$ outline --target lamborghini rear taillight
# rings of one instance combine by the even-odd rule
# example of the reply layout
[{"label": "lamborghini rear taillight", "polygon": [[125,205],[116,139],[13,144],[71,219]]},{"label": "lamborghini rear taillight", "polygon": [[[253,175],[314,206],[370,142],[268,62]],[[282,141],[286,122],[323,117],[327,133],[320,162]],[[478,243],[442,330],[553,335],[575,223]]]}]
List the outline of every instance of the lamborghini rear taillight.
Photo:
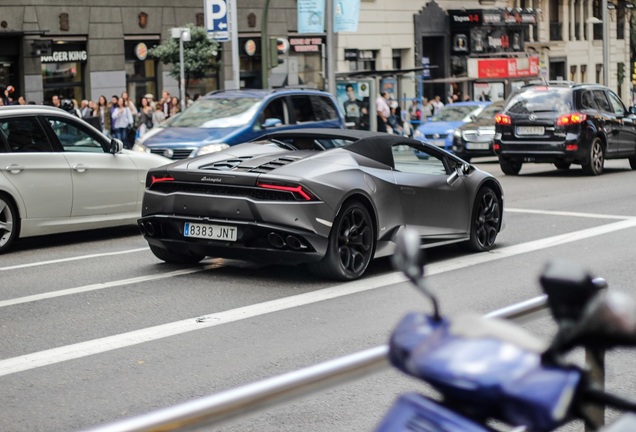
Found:
[{"label": "lamborghini rear taillight", "polygon": [[296,197],[302,200],[309,201],[316,200],[316,197],[300,185],[291,185],[279,183],[258,182],[256,187],[267,189],[281,191],[290,192]]},{"label": "lamborghini rear taillight", "polygon": [[146,187],[148,188],[152,187],[155,183],[174,181],[173,177],[167,174],[149,174],[146,179]]}]

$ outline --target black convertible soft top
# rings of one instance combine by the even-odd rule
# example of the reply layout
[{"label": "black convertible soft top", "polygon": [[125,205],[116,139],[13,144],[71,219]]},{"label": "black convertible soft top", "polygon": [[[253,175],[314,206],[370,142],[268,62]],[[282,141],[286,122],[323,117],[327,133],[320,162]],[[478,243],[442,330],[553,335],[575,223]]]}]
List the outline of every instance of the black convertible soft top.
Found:
[{"label": "black convertible soft top", "polygon": [[421,141],[387,133],[345,129],[307,128],[309,129],[299,129],[270,133],[258,138],[258,141],[264,140],[292,138],[304,137],[316,139],[346,139],[355,141],[342,147],[341,148],[364,156],[393,168],[394,166],[392,151],[392,146],[396,144],[409,144],[422,145]]}]

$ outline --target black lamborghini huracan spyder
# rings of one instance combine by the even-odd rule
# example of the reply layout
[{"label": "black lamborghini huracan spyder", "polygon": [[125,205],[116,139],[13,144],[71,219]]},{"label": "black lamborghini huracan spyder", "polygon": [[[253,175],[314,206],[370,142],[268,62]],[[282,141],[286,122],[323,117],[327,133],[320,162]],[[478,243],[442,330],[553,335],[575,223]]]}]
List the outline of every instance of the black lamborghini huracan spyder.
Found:
[{"label": "black lamborghini huracan spyder", "polygon": [[362,276],[372,258],[392,254],[396,234],[406,226],[416,229],[421,236],[422,248],[462,241],[475,251],[490,251],[502,226],[503,194],[501,185],[493,176],[434,146],[397,135],[349,130],[306,129],[271,133],[256,141],[237,145],[222,151],[152,169],[148,172],[139,226],[153,253],[161,260],[174,263],[195,263],[208,256],[283,264],[306,264],[313,274],[341,280],[352,280]]}]

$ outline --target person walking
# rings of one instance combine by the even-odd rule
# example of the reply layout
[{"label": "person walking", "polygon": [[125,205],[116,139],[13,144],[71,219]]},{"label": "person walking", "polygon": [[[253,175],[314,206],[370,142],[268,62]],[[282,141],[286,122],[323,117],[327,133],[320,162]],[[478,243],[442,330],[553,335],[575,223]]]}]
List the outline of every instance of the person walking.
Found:
[{"label": "person walking", "polygon": [[106,98],[104,95],[100,95],[97,104],[96,111],[96,115],[100,118],[100,122],[101,130],[107,137],[111,137],[111,112],[110,107]]},{"label": "person walking", "polygon": [[113,123],[113,133],[115,138],[120,139],[123,143],[125,148],[131,148],[132,146],[128,137],[128,130],[134,126],[134,120],[129,107],[125,106],[125,102],[123,98],[118,98],[117,105],[113,111],[112,117]]},{"label": "person walking", "polygon": [[153,112],[152,108],[148,99],[144,97],[141,100],[141,106],[139,112],[139,124],[137,132],[137,137],[140,138],[150,129],[153,127]]},{"label": "person walking", "polygon": [[165,114],[163,111],[161,103],[157,103],[154,111],[152,114],[152,119],[153,127],[158,127],[166,118]]},{"label": "person walking", "polygon": [[376,98],[377,122],[377,132],[388,132],[387,125],[388,119],[391,113],[389,106],[387,102],[388,94],[385,90]]}]

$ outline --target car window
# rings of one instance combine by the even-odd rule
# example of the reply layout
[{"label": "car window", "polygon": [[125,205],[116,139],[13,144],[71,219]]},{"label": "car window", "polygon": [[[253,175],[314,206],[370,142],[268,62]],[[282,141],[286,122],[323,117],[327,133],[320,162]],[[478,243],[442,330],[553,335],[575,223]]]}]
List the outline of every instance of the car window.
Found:
[{"label": "car window", "polygon": [[504,105],[503,101],[499,101],[501,102],[496,102],[489,105],[476,117],[481,120],[490,119],[494,121],[495,115],[502,111]]},{"label": "car window", "polygon": [[315,121],[316,117],[312,101],[309,96],[301,95],[296,95],[291,97],[292,104],[295,116],[296,123],[299,123]]},{"label": "car window", "polygon": [[55,117],[47,117],[48,121],[63,147],[64,151],[69,152],[82,152],[103,153],[105,151],[99,138],[91,134],[78,123],[68,119]]},{"label": "car window", "polygon": [[594,99],[599,110],[606,112],[612,112],[609,102],[605,93],[605,91],[601,90],[593,90],[592,94],[593,92]]},{"label": "car window", "polygon": [[268,102],[263,111],[261,115],[261,125],[265,120],[274,118],[281,120],[282,124],[286,125],[290,124],[289,114],[286,103],[284,98],[278,97]]},{"label": "car window", "polygon": [[428,153],[420,149],[414,147],[409,144],[397,144],[392,146],[392,150],[395,168],[397,171],[417,174],[440,175],[447,175],[446,166],[441,158],[434,154]]},{"label": "car window", "polygon": [[315,114],[315,120],[324,120],[337,119],[338,115],[337,111],[333,103],[329,98],[325,97],[314,96],[310,96],[313,106],[313,110]]},{"label": "car window", "polygon": [[474,111],[479,108],[479,106],[469,105],[458,106],[454,106],[451,104],[443,107],[439,113],[432,117],[432,121],[463,121],[465,117],[472,113]]},{"label": "car window", "polygon": [[568,88],[560,88],[544,86],[538,86],[532,88],[526,89],[515,95],[511,98],[507,105],[506,112],[516,114],[525,114],[541,112],[566,113],[572,110],[572,91]]},{"label": "car window", "polygon": [[626,110],[622,102],[618,96],[612,92],[608,92],[607,94],[608,96],[614,112],[619,115],[625,115],[626,111]]},{"label": "car window", "polygon": [[243,126],[248,124],[253,120],[262,104],[262,99],[257,98],[243,97],[225,98],[216,97],[212,98],[203,98],[196,101],[177,117],[166,126],[171,127],[192,127],[215,128],[226,128]]},{"label": "car window", "polygon": [[584,91],[581,95],[581,104],[582,108],[587,109],[594,109],[594,110],[598,109],[594,100],[594,96],[591,91]]},{"label": "car window", "polygon": [[50,143],[46,137],[47,136],[35,117],[19,117],[15,118],[5,119],[0,120],[0,129],[9,147],[9,151],[15,153],[46,152],[52,152],[53,150]]}]

